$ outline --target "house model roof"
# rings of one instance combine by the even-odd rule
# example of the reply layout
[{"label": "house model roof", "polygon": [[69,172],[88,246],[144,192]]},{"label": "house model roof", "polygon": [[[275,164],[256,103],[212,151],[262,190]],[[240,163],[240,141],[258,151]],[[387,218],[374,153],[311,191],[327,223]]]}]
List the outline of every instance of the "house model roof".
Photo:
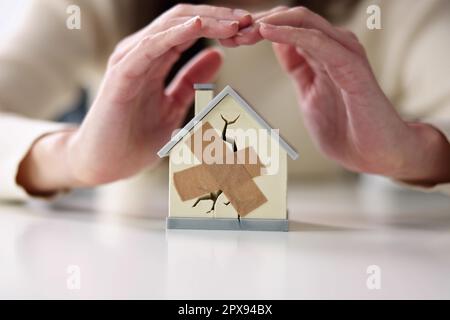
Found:
[{"label": "house model roof", "polygon": [[162,158],[168,156],[173,147],[179,142],[212,110],[228,95],[234,98],[240,105],[259,125],[267,130],[271,133],[272,137],[278,140],[280,145],[294,161],[298,158],[298,154],[283,138],[273,131],[271,126],[263,119],[256,112],[236,91],[229,86],[226,86],[216,97],[209,102],[209,104],[184,126],[178,133],[174,135],[168,143],[159,150],[158,156]]}]

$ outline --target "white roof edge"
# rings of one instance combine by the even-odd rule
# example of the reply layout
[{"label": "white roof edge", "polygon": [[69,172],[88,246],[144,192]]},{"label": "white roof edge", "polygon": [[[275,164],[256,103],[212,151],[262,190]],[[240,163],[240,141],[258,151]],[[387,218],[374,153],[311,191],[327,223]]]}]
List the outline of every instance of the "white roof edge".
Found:
[{"label": "white roof edge", "polygon": [[190,132],[195,126],[199,122],[227,95],[232,96],[259,124],[270,132],[274,138],[278,138],[279,144],[294,161],[298,158],[298,153],[278,134],[272,131],[273,128],[231,87],[228,85],[215,97],[210,102],[204,109],[193,118],[176,134],[171,138],[169,142],[160,149],[157,154],[161,158],[168,156],[171,150],[178,142],[182,140],[184,136]]}]

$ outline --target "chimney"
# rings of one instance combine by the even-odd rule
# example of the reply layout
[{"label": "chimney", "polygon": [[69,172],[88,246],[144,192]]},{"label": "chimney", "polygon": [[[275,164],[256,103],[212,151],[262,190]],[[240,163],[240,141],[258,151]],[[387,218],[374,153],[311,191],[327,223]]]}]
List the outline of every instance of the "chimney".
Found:
[{"label": "chimney", "polygon": [[196,115],[207,106],[209,102],[213,99],[214,95],[214,88],[215,88],[214,84],[201,84],[197,83],[199,84],[194,84],[195,96],[195,115]]}]

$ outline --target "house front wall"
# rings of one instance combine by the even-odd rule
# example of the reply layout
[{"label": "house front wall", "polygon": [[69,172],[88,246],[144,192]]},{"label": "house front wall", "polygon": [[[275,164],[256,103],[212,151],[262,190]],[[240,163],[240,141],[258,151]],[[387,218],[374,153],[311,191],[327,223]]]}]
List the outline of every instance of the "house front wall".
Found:
[{"label": "house front wall", "polygon": [[207,121],[221,136],[224,123],[221,116],[230,121],[239,117],[236,122],[228,127],[227,138],[233,138],[236,142],[238,150],[251,146],[257,152],[260,159],[266,166],[263,174],[252,179],[268,201],[248,214],[240,218],[247,219],[286,219],[287,165],[287,153],[280,146],[278,142],[264,129],[240,105],[233,97],[227,95],[202,121],[171,150],[170,155],[169,208],[171,217],[216,218],[237,218],[237,213],[231,204],[224,205],[229,201],[224,193],[218,199],[214,212],[206,213],[211,209],[212,201],[208,200],[200,201],[197,206],[193,207],[196,199],[182,201],[179,194],[174,185],[174,173],[202,164],[193,156],[187,161],[186,155],[193,155],[186,142],[194,131]]}]

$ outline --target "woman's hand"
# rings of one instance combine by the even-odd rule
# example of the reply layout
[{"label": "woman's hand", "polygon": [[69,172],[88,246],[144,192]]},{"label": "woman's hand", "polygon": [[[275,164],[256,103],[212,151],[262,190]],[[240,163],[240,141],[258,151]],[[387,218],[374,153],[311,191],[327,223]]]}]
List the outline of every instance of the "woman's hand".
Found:
[{"label": "woman's hand", "polygon": [[[372,72],[363,47],[352,33],[333,26],[323,18],[302,7],[288,9],[282,8],[275,12],[257,19],[255,24],[259,29],[260,37],[274,42],[274,49],[284,69],[291,75],[298,93],[300,106],[303,113],[306,125],[314,140],[323,153],[353,171],[379,174],[411,182],[423,184],[433,184],[450,180],[450,146],[446,138],[436,129],[428,125],[420,123],[410,123],[403,121],[379,86]],[[255,27],[249,29],[248,35],[238,34],[233,41],[237,44],[250,44],[259,40],[254,31]]]},{"label": "woman's hand", "polygon": [[240,28],[244,28],[252,23],[252,17],[245,11],[208,6],[178,5],[158,18],[146,28],[122,41],[112,55],[98,95],[80,128],[45,136],[37,141],[21,164],[17,178],[19,183],[32,193],[43,193],[65,188],[96,185],[113,181],[131,176],[143,168],[156,162],[156,152],[170,137],[173,130],[180,126],[193,99],[193,83],[211,81],[218,71],[222,61],[221,53],[214,49],[206,49],[188,63],[178,74],[166,89],[164,83],[168,73],[183,51],[189,47],[199,38],[227,39],[235,35]]}]

